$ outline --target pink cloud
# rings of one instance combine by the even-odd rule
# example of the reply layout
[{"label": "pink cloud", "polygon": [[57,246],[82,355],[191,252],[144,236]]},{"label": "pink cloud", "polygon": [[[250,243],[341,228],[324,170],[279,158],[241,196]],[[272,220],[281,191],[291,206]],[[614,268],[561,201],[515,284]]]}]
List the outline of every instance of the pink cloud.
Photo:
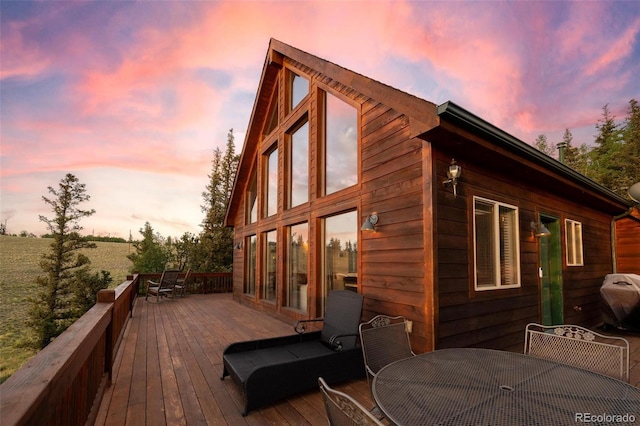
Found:
[{"label": "pink cloud", "polygon": [[0,55],[3,59],[0,69],[0,79],[16,77],[21,78],[32,78],[44,72],[51,65],[51,60],[36,46],[31,45],[23,38],[23,32],[27,24],[17,23],[8,23],[6,28],[2,30],[2,43],[0,43]]},{"label": "pink cloud", "polygon": [[[42,84],[43,103],[36,98],[10,104],[14,116],[3,124],[2,170],[3,192],[17,186],[16,179],[48,171],[47,179],[61,170],[112,171],[126,183],[118,192],[143,199],[151,195],[152,179],[135,174],[141,172],[173,182],[185,177],[207,179],[213,147],[224,146],[227,129],[234,126],[237,149],[240,150],[270,37],[436,103],[452,100],[521,138],[555,129],[595,124],[605,103],[614,103],[640,71],[628,63],[640,30],[640,18],[617,27],[608,2],[396,2],[227,2],[85,3],[69,2],[45,4],[51,10],[24,21],[3,26],[1,79],[43,81],[56,77],[55,92]],[[197,205],[202,186],[184,195]],[[202,77],[201,70],[224,76],[220,79]],[[153,219],[171,222],[173,218],[163,213]],[[70,17],[84,12],[86,19],[70,21]],[[149,194],[139,192],[138,185],[149,188]]]},{"label": "pink cloud", "polygon": [[619,38],[608,41],[612,44],[602,50],[602,54],[598,56],[586,67],[585,72],[588,75],[592,75],[596,73],[604,71],[620,62],[620,60],[629,56],[633,50],[635,41],[640,33],[640,17],[632,25],[628,27],[624,33],[619,36]]}]

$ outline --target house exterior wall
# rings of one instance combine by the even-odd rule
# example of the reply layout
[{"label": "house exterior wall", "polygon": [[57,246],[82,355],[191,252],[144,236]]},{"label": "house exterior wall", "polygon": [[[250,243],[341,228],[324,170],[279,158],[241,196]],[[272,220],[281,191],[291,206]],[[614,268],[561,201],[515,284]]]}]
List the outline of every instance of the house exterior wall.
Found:
[{"label": "house exterior wall", "polygon": [[[425,197],[425,165],[425,146],[422,140],[412,137],[411,120],[392,108],[343,85],[294,61],[284,58],[282,71],[270,86],[278,87],[279,105],[285,105],[287,83],[285,70],[291,70],[310,79],[310,96],[290,114],[281,106],[278,127],[272,136],[244,143],[256,143],[258,147],[251,162],[257,169],[258,188],[264,188],[262,156],[277,139],[279,153],[278,214],[265,218],[258,218],[256,223],[246,224],[247,188],[250,183],[250,172],[236,184],[236,191],[241,191],[242,199],[233,218],[235,244],[242,243],[242,249],[234,249],[234,300],[287,321],[321,316],[323,243],[322,234],[322,218],[347,211],[357,211],[358,223],[357,290],[366,297],[362,320],[366,320],[378,314],[403,315],[413,322],[412,343],[416,350],[423,351],[432,348],[434,322],[426,320],[433,315],[433,299],[431,282],[433,263],[429,260],[433,250],[425,254],[425,244],[431,244],[431,207],[425,208],[425,199],[430,205],[431,197]],[[321,91],[330,93],[357,108],[359,133],[358,142],[359,167],[357,184],[329,195],[322,195],[319,187],[322,177],[321,163],[323,130]],[[309,202],[287,210],[283,202],[285,197],[287,160],[285,143],[287,130],[303,115],[308,115],[310,127]],[[306,312],[285,307],[285,278],[287,263],[285,245],[287,226],[302,222],[309,222],[309,270]],[[277,230],[277,296],[274,302],[261,299],[263,260],[260,255],[262,232]],[[257,279],[255,295],[245,294],[246,266],[246,239],[250,235],[258,235]],[[374,213],[379,216],[376,232],[365,232],[358,229],[366,217]]]},{"label": "house exterior wall", "polygon": [[[326,219],[347,212],[356,212],[357,255],[351,260],[357,272],[356,290],[365,296],[363,322],[378,314],[402,315],[413,322],[411,341],[415,352],[458,346],[521,350],[527,322],[542,322],[541,285],[538,272],[541,243],[531,232],[530,223],[543,215],[557,220],[561,252],[563,322],[592,326],[600,322],[599,288],[605,275],[612,272],[611,219],[627,209],[624,201],[551,159],[453,104],[434,105],[276,41],[271,40],[225,223],[234,227],[234,300],[289,322],[322,316],[325,241],[322,229]],[[474,224],[474,195],[518,208],[520,286],[516,287],[475,291]],[[323,192],[324,91],[352,106],[357,111],[357,183],[325,196]],[[309,124],[309,201],[288,209],[284,200],[290,183],[287,134],[306,118]],[[301,223],[308,223],[308,261],[303,310],[287,306],[287,229]],[[255,174],[259,193],[266,191],[265,156],[276,146],[278,150],[278,212],[265,218],[260,204],[257,222],[247,222],[248,191]],[[566,219],[581,223],[584,261],[581,266],[569,266],[566,261]],[[276,234],[275,269],[275,296],[273,300],[263,298],[266,233]],[[286,106],[291,90],[288,77],[291,71],[309,80],[309,94],[291,112]],[[248,253],[247,240],[256,235],[257,243],[255,293],[246,293]],[[463,169],[456,198],[442,183],[452,156]],[[359,230],[360,225],[371,213],[380,217],[374,233]],[[277,126],[273,130],[269,124],[275,98],[279,104]],[[621,219],[620,229],[627,224]]]},{"label": "house exterior wall", "polygon": [[640,274],[640,211],[637,206],[629,217],[621,218],[615,222],[616,253],[617,267],[617,273],[629,273]]},{"label": "house exterior wall", "polygon": [[[435,154],[437,181],[446,180],[446,171],[453,155],[464,171],[458,186],[458,197],[454,199],[451,188],[437,187],[436,225],[437,243],[437,268],[436,277],[438,302],[437,348],[468,346],[521,350],[526,323],[541,322],[540,302],[541,298],[538,270],[539,240],[533,236],[529,225],[541,214],[557,217],[562,234],[561,242],[564,322],[592,326],[600,322],[599,288],[605,275],[612,271],[610,228],[611,217],[581,203],[579,199],[572,200],[555,194],[553,187],[544,187],[521,178],[517,166],[478,161],[478,157],[466,157],[463,150],[445,152],[441,150]],[[520,288],[474,291],[473,199],[474,195],[519,207],[520,274],[521,284]],[[565,218],[581,222],[583,231],[584,266],[566,266]]]}]

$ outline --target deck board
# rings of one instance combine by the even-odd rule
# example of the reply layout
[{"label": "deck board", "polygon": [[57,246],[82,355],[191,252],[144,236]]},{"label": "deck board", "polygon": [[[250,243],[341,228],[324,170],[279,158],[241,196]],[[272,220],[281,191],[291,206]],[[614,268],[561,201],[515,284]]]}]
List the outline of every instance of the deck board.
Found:
[{"label": "deck board", "polygon": [[[112,384],[105,393],[96,421],[97,425],[195,425],[206,424],[229,425],[264,425],[268,424],[323,425],[327,423],[322,400],[318,391],[311,391],[252,412],[243,417],[240,412],[244,406],[244,397],[229,377],[221,381],[223,349],[230,343],[243,340],[293,334],[292,324],[288,324],[234,302],[230,294],[188,295],[187,297],[157,303],[138,299],[123,340],[123,344],[115,360]],[[339,388],[353,390],[365,406],[372,404],[366,379],[335,386]]]},{"label": "deck board", "polygon": [[[319,391],[310,391],[255,411],[243,417],[240,412],[244,406],[244,398],[231,379],[220,380],[222,369],[222,352],[228,344],[238,341],[293,334],[292,325],[280,321],[233,301],[230,294],[194,295],[156,303],[138,299],[124,336],[120,351],[116,354],[112,384],[105,392],[96,421],[96,425],[198,425],[202,424],[221,425],[326,425],[327,421],[322,400]],[[343,383],[335,387],[354,397],[366,407],[373,407],[366,379]],[[640,336],[621,334],[631,342],[631,383],[638,386],[640,382]]]}]

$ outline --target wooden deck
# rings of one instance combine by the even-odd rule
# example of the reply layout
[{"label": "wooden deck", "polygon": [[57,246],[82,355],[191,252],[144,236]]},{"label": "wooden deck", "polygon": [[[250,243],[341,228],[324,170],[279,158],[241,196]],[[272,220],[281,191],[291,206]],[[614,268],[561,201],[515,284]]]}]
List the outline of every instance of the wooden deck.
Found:
[{"label": "wooden deck", "polygon": [[[96,425],[194,425],[201,424],[264,425],[269,424],[288,425],[327,425],[327,420],[319,391],[312,391],[251,413],[242,418],[243,397],[231,379],[220,380],[222,351],[231,342],[293,333],[292,326],[234,302],[229,294],[211,294],[206,295],[190,295],[184,298],[165,301],[157,304],[138,299],[115,362],[112,386],[107,389],[98,413]],[[345,383],[336,387],[352,395],[365,406],[372,406],[367,380],[362,380]],[[640,335],[622,334],[631,342],[631,383],[640,386]]]},{"label": "wooden deck", "polygon": [[[156,303],[138,299],[115,364],[112,385],[106,392],[100,407],[96,424],[117,425],[194,425],[203,424],[264,425],[269,424],[288,425],[327,425],[327,420],[319,391],[313,391],[281,402],[267,408],[250,412],[246,417],[242,417],[243,397],[231,379],[220,380],[222,352],[228,344],[236,341],[290,334],[294,333],[292,326],[234,302],[229,293],[223,294],[195,295]],[[335,386],[352,395],[367,406],[372,405],[367,381],[364,379]]]}]

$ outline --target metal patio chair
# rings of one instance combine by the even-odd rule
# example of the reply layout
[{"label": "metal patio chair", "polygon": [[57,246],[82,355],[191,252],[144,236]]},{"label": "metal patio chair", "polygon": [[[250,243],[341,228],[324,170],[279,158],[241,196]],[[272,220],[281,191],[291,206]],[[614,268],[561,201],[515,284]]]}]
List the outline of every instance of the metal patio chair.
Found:
[{"label": "metal patio chair", "polygon": [[[395,361],[411,357],[416,355],[411,348],[406,319],[402,316],[397,316],[393,317],[384,315],[379,315],[368,321],[359,325],[359,333],[367,377],[370,389],[372,386],[373,379],[380,369],[389,364]],[[378,418],[383,418],[382,414],[376,405],[370,411]]]},{"label": "metal patio chair", "polygon": [[625,338],[604,335],[576,325],[565,325],[545,326],[534,323],[526,325],[524,354],[556,361],[566,364],[589,370],[628,382],[629,378],[629,343]]},{"label": "metal patio chair", "polygon": [[359,334],[369,383],[371,386],[371,381],[380,369],[392,362],[410,357],[415,355],[411,349],[408,330],[405,317],[400,316],[392,317],[384,315],[378,315],[369,321],[359,325]]},{"label": "metal patio chair", "polygon": [[351,396],[347,394],[329,387],[322,377],[318,377],[318,383],[320,388],[330,425],[335,426],[368,425],[378,426],[384,424],[377,419],[363,406]]},{"label": "metal patio chair", "polygon": [[156,302],[160,301],[162,297],[166,297],[173,294],[176,283],[178,278],[179,272],[178,270],[164,270],[159,282],[148,280],[146,289],[145,300],[148,300],[149,295],[156,296]]}]

